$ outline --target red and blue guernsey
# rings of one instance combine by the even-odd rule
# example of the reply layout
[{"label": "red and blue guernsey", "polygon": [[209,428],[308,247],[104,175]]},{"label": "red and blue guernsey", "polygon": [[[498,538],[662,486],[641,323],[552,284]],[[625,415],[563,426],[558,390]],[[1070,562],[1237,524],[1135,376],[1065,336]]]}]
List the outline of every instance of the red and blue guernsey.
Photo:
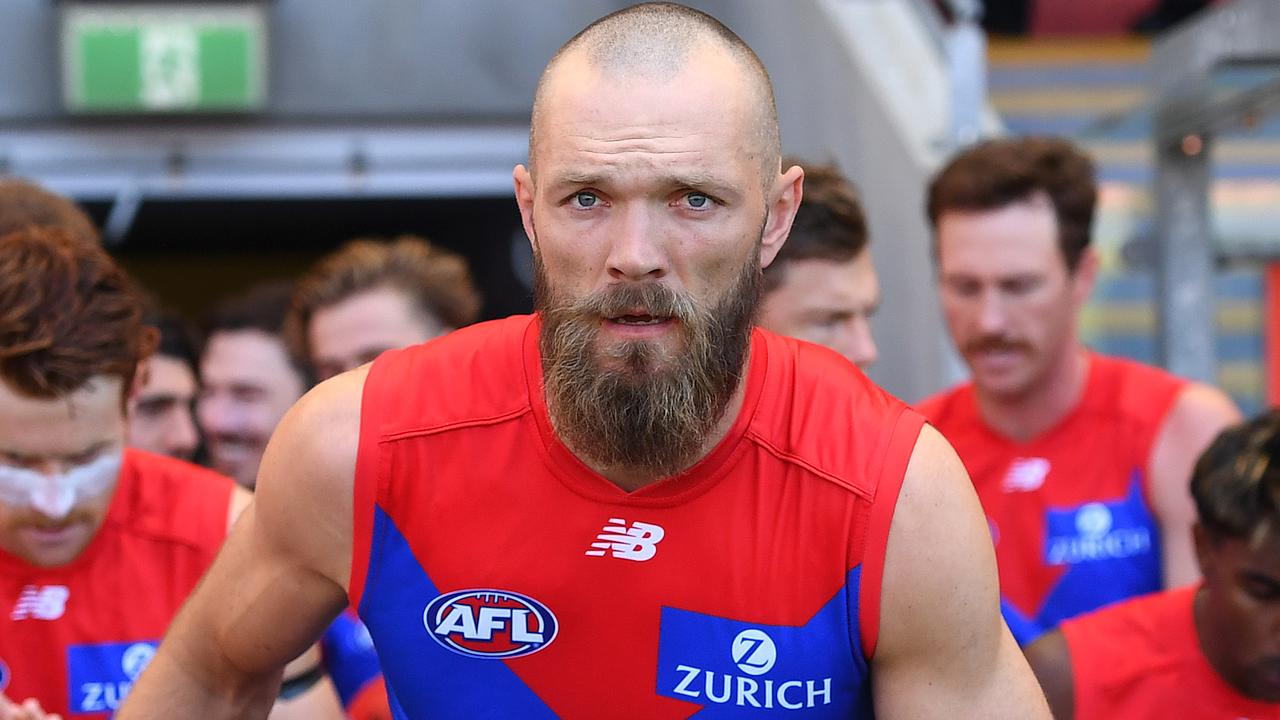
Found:
[{"label": "red and blue guernsey", "polygon": [[1210,720],[1280,720],[1280,703],[1268,703],[1249,698],[1227,683],[1212,667],[1203,652],[1193,615],[1193,605],[1199,584],[1127,601],[1064,623],[1061,628],[1069,650],[1076,720],[1107,720],[1111,718],[1200,718]]},{"label": "red and blue guernsey", "polygon": [[1130,597],[1157,591],[1163,586],[1158,525],[1149,501],[1148,466],[1155,438],[1185,381],[1153,367],[1090,353],[1085,391],[1076,407],[1052,429],[1023,443],[996,434],[981,419],[971,383],[922,402],[918,407],[955,447],[974,483],[992,530],[1007,618],[1014,627],[1019,615],[1036,629],[1021,633],[1023,643],[1066,619]]},{"label": "red and blue guernsey", "polygon": [[132,450],[125,450],[117,489],[102,528],[77,560],[58,568],[38,568],[0,550],[0,692],[17,701],[36,697],[46,710],[70,718],[107,718],[113,714],[152,655],[170,622],[213,559],[226,535],[232,480],[184,462]]},{"label": "red and blue guernsey", "polygon": [[874,386],[851,365],[831,352],[757,330],[752,337],[744,404],[729,433],[706,458],[685,473],[629,494],[591,471],[558,441],[549,421],[543,395],[536,319],[526,316],[474,326],[421,346],[389,352],[374,363],[366,380],[355,488],[355,533],[351,601],[373,634],[397,718],[661,718],[764,716],[854,718],[872,716],[868,662],[875,651],[885,542],[898,492],[923,419]]}]

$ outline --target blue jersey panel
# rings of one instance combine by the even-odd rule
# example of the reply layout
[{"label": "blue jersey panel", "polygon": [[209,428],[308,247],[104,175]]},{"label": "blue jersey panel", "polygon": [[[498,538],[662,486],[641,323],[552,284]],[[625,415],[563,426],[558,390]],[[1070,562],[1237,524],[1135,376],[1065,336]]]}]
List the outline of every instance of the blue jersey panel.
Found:
[{"label": "blue jersey panel", "polygon": [[417,560],[402,533],[381,508],[375,508],[372,551],[367,582],[359,611],[370,631],[385,671],[385,679],[398,715],[409,718],[524,719],[556,718],[549,708],[499,657],[473,657],[449,649],[429,634],[424,621],[425,607],[440,594]]},{"label": "blue jersey panel", "polygon": [[348,707],[354,698],[371,682],[381,676],[381,669],[371,636],[368,630],[358,618],[344,612],[335,620],[322,637],[321,644],[325,667],[334,683],[344,707]]},{"label": "blue jersey panel", "polygon": [[1063,566],[1067,570],[1049,593],[1035,621],[1043,628],[1053,628],[1064,620],[1124,599],[1157,591],[1162,588],[1161,552],[1158,526],[1144,499],[1142,492],[1142,472],[1134,470],[1128,492],[1124,498],[1115,501],[1086,503],[1078,506],[1047,510],[1046,522],[1045,562],[1051,566]]},{"label": "blue jersey panel", "polygon": [[694,717],[712,720],[719,718],[789,716],[843,718],[873,718],[867,665],[861,648],[857,607],[860,567],[850,571],[847,584],[802,627],[750,623],[666,607],[662,608],[657,679],[657,694],[703,705]]}]

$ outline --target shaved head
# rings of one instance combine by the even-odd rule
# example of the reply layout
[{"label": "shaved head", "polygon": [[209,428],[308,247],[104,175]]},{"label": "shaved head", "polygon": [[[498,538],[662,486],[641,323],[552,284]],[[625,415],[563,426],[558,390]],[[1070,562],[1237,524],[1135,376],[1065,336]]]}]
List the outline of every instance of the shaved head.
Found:
[{"label": "shaved head", "polygon": [[[537,138],[544,119],[546,105],[554,95],[558,68],[567,64],[584,64],[597,73],[622,82],[663,80],[688,70],[709,52],[729,57],[740,71],[748,89],[754,141],[747,151],[756,154],[769,179],[780,169],[780,137],[772,85],[765,67],[751,48],[731,30],[706,13],[673,3],[645,3],[617,11],[594,22],[565,43],[552,58],[541,76],[534,99],[529,146],[530,171],[537,165]],[[711,75],[707,82],[724,82],[723,78]]]}]

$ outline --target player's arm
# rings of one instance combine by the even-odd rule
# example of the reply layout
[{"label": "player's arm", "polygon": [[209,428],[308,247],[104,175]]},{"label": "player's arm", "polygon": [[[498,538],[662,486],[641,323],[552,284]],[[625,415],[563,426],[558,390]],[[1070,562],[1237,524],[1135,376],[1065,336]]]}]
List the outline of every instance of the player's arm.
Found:
[{"label": "player's arm", "polygon": [[1071,720],[1074,716],[1074,684],[1071,664],[1070,649],[1063,632],[1058,628],[1042,636],[1025,649],[1026,656],[1047,698],[1055,720]]},{"label": "player's arm", "polygon": [[253,494],[239,485],[234,485],[228,507],[227,529],[229,534],[235,523],[252,502]]},{"label": "player's arm", "polygon": [[1240,422],[1241,416],[1233,402],[1221,391],[1203,384],[1190,384],[1180,393],[1166,417],[1154,443],[1149,464],[1151,501],[1160,527],[1164,584],[1166,588],[1179,587],[1195,582],[1200,576],[1192,540],[1192,527],[1197,517],[1189,488],[1190,479],[1196,460],[1213,439],[1227,426]]},{"label": "player's arm", "polygon": [[302,399],[283,419],[265,452],[254,502],[246,509],[207,575],[176,619],[157,654],[140,679],[118,717],[122,720],[198,717],[204,720],[265,717],[278,692],[282,667],[309,647],[346,604],[346,584],[350,569],[352,495],[363,373],[350,373],[322,384]]},{"label": "player's arm", "polygon": [[967,717],[996,719],[1049,720],[1049,712],[1034,676],[1001,618],[995,560],[988,527],[969,479],[953,450],[935,429],[925,425],[914,448],[890,526],[883,577],[879,640],[873,659],[873,689],[877,717],[893,720]]}]

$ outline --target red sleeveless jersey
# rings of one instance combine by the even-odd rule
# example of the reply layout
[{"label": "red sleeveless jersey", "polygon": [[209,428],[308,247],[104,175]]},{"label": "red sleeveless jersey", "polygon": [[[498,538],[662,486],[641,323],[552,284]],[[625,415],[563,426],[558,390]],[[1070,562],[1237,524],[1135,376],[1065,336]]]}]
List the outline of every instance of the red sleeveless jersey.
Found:
[{"label": "red sleeveless jersey", "polygon": [[1062,630],[1070,651],[1076,720],[1107,720],[1113,718],[1196,718],[1206,720],[1280,720],[1280,705],[1249,699],[1227,684],[1213,669],[1201,651],[1191,609],[1198,585],[1134,599],[1063,623]]},{"label": "red sleeveless jersey", "polygon": [[875,649],[885,540],[903,475],[923,420],[829,351],[757,330],[753,333],[743,406],[729,433],[707,457],[685,473],[629,494],[588,469],[555,437],[544,405],[536,319],[517,317],[467,328],[425,345],[385,354],[373,364],[365,384],[355,492],[355,533],[351,598],[374,637],[397,717],[470,718],[717,718],[748,713],[794,717],[871,717],[868,661]]},{"label": "red sleeveless jersey", "polygon": [[1026,442],[1017,442],[991,431],[979,415],[973,386],[967,383],[917,406],[954,446],[974,483],[991,528],[997,556],[1002,596],[1013,608],[1042,629],[1052,628],[1063,620],[1120,600],[1163,588],[1158,526],[1148,498],[1148,465],[1154,440],[1185,381],[1158,369],[1126,360],[1090,354],[1085,389],[1077,406],[1052,429]]},{"label": "red sleeveless jersey", "polygon": [[0,550],[0,691],[17,702],[35,696],[46,710],[71,718],[107,718],[115,711],[150,658],[171,620],[212,561],[225,536],[233,481],[210,471],[176,460],[133,450],[125,450],[118,485],[104,524],[85,550],[74,562],[58,568],[38,568]]}]

